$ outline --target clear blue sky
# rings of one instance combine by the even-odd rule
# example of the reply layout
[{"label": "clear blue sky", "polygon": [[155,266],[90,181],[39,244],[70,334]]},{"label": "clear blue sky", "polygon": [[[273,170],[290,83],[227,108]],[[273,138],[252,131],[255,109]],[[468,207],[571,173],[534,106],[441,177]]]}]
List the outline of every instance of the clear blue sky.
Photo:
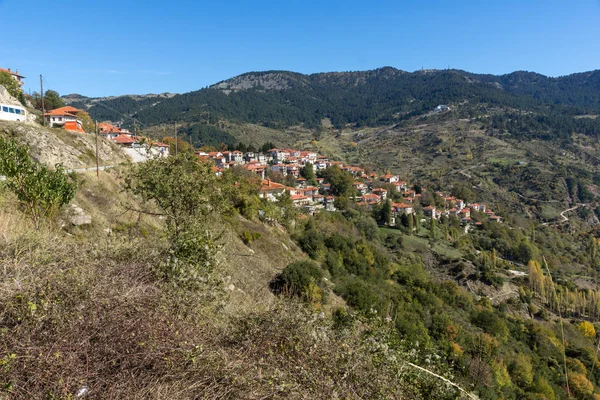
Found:
[{"label": "clear blue sky", "polygon": [[198,89],[244,72],[274,69],[291,70],[304,73],[374,69],[385,65],[411,71],[423,68],[457,68],[474,72],[500,74],[520,70],[535,71],[546,75],[557,76],[600,68],[600,0],[527,0],[477,1],[305,0],[254,0],[172,1],[84,0],[59,4],[28,0],[0,0],[0,25],[2,33],[0,48],[0,67],[17,69],[26,76],[26,89],[39,90],[39,73],[43,74],[46,88],[55,89],[62,94],[75,93],[97,96],[137,93],[185,92]]}]

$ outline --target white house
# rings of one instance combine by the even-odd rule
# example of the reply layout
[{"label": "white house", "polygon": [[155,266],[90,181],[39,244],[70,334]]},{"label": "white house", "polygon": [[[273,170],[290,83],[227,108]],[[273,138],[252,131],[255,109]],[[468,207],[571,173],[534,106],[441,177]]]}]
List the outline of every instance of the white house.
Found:
[{"label": "white house", "polygon": [[16,80],[20,86],[21,86],[25,83],[21,80],[25,78],[25,77],[19,74],[17,70],[13,72],[10,68],[8,69],[6,69],[0,68],[0,72],[4,72],[10,74],[14,80]]},{"label": "white house", "polygon": [[62,127],[66,130],[81,132],[84,132],[82,125],[82,121],[77,118],[77,114],[82,110],[69,106],[58,108],[50,111],[43,115],[49,127]]}]

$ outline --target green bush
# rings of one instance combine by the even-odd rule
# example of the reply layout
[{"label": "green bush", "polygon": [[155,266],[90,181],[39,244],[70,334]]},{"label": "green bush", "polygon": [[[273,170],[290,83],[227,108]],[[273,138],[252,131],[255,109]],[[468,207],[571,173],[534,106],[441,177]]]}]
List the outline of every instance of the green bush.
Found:
[{"label": "green bush", "polygon": [[289,295],[303,297],[306,301],[309,294],[308,291],[314,284],[319,285],[323,277],[323,272],[317,264],[309,260],[293,262],[284,268],[284,269],[274,281],[271,286],[276,293],[284,293]]},{"label": "green bush", "polygon": [[241,240],[247,245],[251,244],[254,240],[259,240],[262,236],[261,232],[257,232],[243,231],[240,235]]},{"label": "green bush", "polygon": [[165,280],[181,287],[196,288],[207,283],[212,275],[218,247],[212,231],[208,228],[211,224],[210,217],[216,212],[227,207],[220,190],[222,185],[213,172],[210,165],[200,162],[192,155],[183,153],[175,157],[153,159],[135,166],[126,177],[127,188],[147,202],[153,203],[160,209],[159,213],[153,211],[139,210],[156,215],[163,215],[166,219],[166,235],[169,246],[165,259],[158,266],[161,277]]},{"label": "green bush", "polygon": [[30,214],[37,229],[39,229],[42,217],[54,217],[61,208],[72,200],[76,192],[76,184],[65,171],[62,165],[58,164],[53,171],[42,165],[34,162],[28,155],[28,146],[20,145],[13,139],[0,138],[0,174],[5,176],[4,186],[14,193],[26,212]]}]

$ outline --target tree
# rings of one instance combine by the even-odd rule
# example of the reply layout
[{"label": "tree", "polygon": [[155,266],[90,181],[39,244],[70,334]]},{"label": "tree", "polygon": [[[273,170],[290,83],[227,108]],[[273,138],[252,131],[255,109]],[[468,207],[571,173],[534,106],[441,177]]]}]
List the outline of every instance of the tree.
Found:
[{"label": "tree", "polygon": [[545,279],[539,262],[534,260],[530,260],[528,264],[528,277],[531,290],[535,293],[543,296],[544,292],[545,294],[544,287],[544,283]]},{"label": "tree", "polygon": [[62,207],[72,200],[76,192],[76,183],[71,180],[61,164],[57,164],[53,171],[42,165],[35,163],[28,155],[29,150],[28,146],[19,145],[16,141],[0,138],[0,175],[6,176],[5,186],[15,194],[32,218],[36,228],[39,229],[42,217],[54,217]]},{"label": "tree", "polygon": [[[162,278],[178,286],[195,288],[204,283],[211,275],[214,269],[217,246],[208,221],[209,216],[225,207],[220,182],[212,170],[212,166],[199,160],[192,154],[181,152],[178,156],[152,159],[134,166],[126,177],[126,188],[134,194],[138,195],[146,202],[154,203],[160,210],[159,214],[166,218],[166,235],[169,245],[165,260],[159,267],[159,272]],[[137,210],[141,212],[150,212],[145,210]]]},{"label": "tree", "polygon": [[95,126],[94,122],[88,113],[84,111],[81,111],[76,114],[78,120],[79,119],[82,123],[82,127],[84,131],[89,133],[94,132],[95,128]]},{"label": "tree", "polygon": [[306,163],[304,167],[302,167],[300,171],[300,175],[306,179],[309,183],[314,184],[315,180],[314,168],[313,167],[312,163],[308,162],[309,163]]},{"label": "tree", "polygon": [[387,225],[390,223],[392,212],[391,202],[388,198],[382,206],[380,213],[380,222]]},{"label": "tree", "polygon": [[436,239],[437,237],[437,223],[436,219],[432,217],[430,220],[430,224],[429,228],[430,232],[430,238],[432,239]]},{"label": "tree", "polygon": [[322,295],[322,291],[319,286],[323,277],[323,272],[319,266],[313,261],[308,260],[304,261],[299,261],[289,264],[284,269],[280,275],[275,279],[271,285],[272,289],[278,293],[282,293],[294,296],[301,296],[304,300],[313,304],[321,303]]},{"label": "tree", "polygon": [[22,96],[22,92],[18,82],[7,72],[0,72],[0,85],[4,86],[10,95],[16,98],[20,98]]},{"label": "tree", "polygon": [[169,154],[174,155],[181,153],[192,152],[194,151],[194,146],[183,139],[179,135],[176,141],[174,137],[167,136],[163,138],[162,142],[169,145]]},{"label": "tree", "polygon": [[348,196],[352,194],[353,190],[354,179],[351,174],[342,170],[336,165],[329,167],[322,171],[321,175],[327,182],[331,184],[331,190],[335,196]]},{"label": "tree", "polygon": [[[44,106],[46,110],[52,110],[57,108],[64,107],[64,103],[60,97],[59,93],[53,90],[48,90],[45,92],[44,99]],[[40,103],[40,107],[41,109],[41,105]]]},{"label": "tree", "polygon": [[572,373],[568,375],[569,385],[570,388],[578,398],[586,398],[593,393],[594,388],[593,384],[589,381],[585,375],[580,373]]},{"label": "tree", "polygon": [[578,330],[586,337],[590,338],[594,338],[596,336],[596,332],[594,327],[590,322],[586,321],[582,321],[578,326]]}]

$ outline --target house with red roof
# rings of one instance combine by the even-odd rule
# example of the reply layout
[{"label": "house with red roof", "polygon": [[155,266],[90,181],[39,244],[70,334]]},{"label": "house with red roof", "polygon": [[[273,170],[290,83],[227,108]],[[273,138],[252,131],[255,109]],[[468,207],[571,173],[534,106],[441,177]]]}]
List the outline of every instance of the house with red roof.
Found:
[{"label": "house with red roof", "polygon": [[398,175],[393,175],[388,173],[380,177],[380,180],[385,182],[388,183],[392,183],[399,182],[400,180]]},{"label": "house with red roof", "polygon": [[300,194],[290,195],[291,201],[292,199],[293,206],[298,207],[310,205],[311,199],[308,197]]},{"label": "house with red roof", "polygon": [[412,205],[404,203],[392,203],[392,212],[398,214],[413,214],[413,209]]},{"label": "house with red roof", "polygon": [[24,84],[23,80],[25,77],[19,74],[18,70],[12,71],[9,67],[8,69],[0,68],[0,72],[8,73],[13,79],[17,81],[20,86],[21,86]]},{"label": "house with red roof", "polygon": [[424,216],[436,218],[436,208],[433,206],[426,206],[428,207],[424,207],[423,210]]},{"label": "house with red roof", "polygon": [[364,202],[369,205],[379,204],[381,201],[381,197],[377,195],[372,193],[369,193],[362,196],[362,202]]},{"label": "house with red roof", "polygon": [[273,201],[274,201],[286,191],[286,186],[273,181],[269,179],[265,179],[267,180],[262,180],[260,189],[259,190],[259,197]]},{"label": "house with red roof", "polygon": [[382,200],[386,200],[387,196],[387,190],[383,188],[374,188],[371,192],[381,197]]},{"label": "house with red roof", "polygon": [[46,123],[49,127],[62,127],[66,130],[79,132],[83,133],[82,121],[77,118],[77,114],[83,110],[81,110],[70,106],[67,106],[59,108],[46,112],[44,116]]}]

